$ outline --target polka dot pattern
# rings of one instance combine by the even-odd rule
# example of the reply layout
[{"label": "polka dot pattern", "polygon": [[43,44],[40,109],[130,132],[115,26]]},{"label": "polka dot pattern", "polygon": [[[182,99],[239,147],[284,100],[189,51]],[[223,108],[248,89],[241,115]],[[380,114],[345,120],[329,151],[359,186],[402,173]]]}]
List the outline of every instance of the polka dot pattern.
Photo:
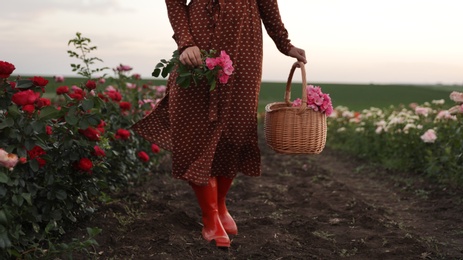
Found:
[{"label": "polka dot pattern", "polygon": [[238,172],[251,176],[261,175],[260,160],[260,153],[257,142],[257,109],[262,69],[262,21],[268,33],[282,53],[287,54],[292,46],[288,38],[288,34],[280,18],[277,0],[193,0],[187,5],[186,0],[166,0],[169,18],[174,31],[174,38],[180,51],[189,46],[197,46],[201,49],[225,50],[231,57],[235,70],[227,84],[221,84],[211,93],[206,82],[184,89],[175,85],[176,73],[171,73],[167,86],[167,94],[157,105],[149,115],[135,124],[132,128],[145,138],[172,152],[172,168],[174,177],[190,181],[198,185],[207,185],[210,176],[222,176],[234,178]]}]

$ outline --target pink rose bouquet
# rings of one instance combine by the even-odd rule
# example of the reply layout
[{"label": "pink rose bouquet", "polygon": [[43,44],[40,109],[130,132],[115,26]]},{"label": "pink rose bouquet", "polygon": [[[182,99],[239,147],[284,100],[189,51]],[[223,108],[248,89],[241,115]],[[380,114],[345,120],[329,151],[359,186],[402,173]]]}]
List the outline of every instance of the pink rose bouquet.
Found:
[{"label": "pink rose bouquet", "polygon": [[[315,111],[320,111],[318,112],[324,113],[328,116],[332,115],[333,109],[332,102],[330,97],[329,94],[323,93],[320,87],[318,86],[308,85],[306,86],[307,92],[307,106]],[[292,105],[294,107],[298,107],[302,105],[302,99],[299,98],[295,100],[294,101]]]},{"label": "pink rose bouquet", "polygon": [[217,85],[217,80],[221,84],[227,84],[234,70],[233,63],[228,54],[223,49],[217,57],[216,54],[216,50],[211,50],[208,52],[204,50],[201,50],[203,65],[195,68],[182,64],[179,59],[179,53],[177,49],[173,54],[172,58],[168,61],[163,59],[160,63],[157,64],[152,74],[155,78],[161,76],[165,78],[176,66],[178,75],[176,81],[176,82],[180,87],[187,88],[191,85],[197,85],[200,80],[206,79],[210,87],[210,91],[213,91]]}]

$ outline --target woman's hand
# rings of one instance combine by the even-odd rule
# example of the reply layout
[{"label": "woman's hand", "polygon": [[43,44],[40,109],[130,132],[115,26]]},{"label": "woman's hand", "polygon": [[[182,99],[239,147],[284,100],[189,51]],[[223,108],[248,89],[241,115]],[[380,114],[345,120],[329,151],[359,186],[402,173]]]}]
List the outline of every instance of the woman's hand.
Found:
[{"label": "woman's hand", "polygon": [[186,65],[193,66],[193,67],[201,65],[204,62],[202,62],[200,49],[196,46],[190,46],[192,47],[187,47],[180,55],[179,59],[182,64]]},{"label": "woman's hand", "polygon": [[296,47],[292,47],[288,53],[288,56],[295,58],[299,61],[304,63],[305,65],[307,62],[305,54],[305,51],[302,49]]}]

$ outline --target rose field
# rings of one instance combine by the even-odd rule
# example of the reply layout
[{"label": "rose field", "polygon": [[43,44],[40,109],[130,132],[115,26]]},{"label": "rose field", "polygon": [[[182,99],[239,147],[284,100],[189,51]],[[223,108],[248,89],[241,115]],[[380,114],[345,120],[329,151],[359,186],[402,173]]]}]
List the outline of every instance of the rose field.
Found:
[{"label": "rose field", "polygon": [[[262,157],[262,177],[255,178],[238,175],[229,193],[229,210],[237,222],[239,234],[231,237],[232,245],[229,250],[218,249],[201,238],[201,213],[191,189],[187,183],[171,178],[170,153],[143,139],[130,129],[133,124],[148,114],[166,92],[165,80],[143,78],[129,65],[117,64],[110,68],[94,54],[97,50],[90,40],[78,33],[69,42],[68,55],[75,60],[69,70],[77,75],[71,77],[15,74],[15,61],[0,61],[0,222],[0,259],[343,259],[463,259],[463,123],[463,86],[445,86],[334,84],[323,83],[315,84],[330,95],[334,108],[327,120],[328,127],[326,148],[319,155],[285,155],[276,153],[265,144],[263,124],[259,124],[259,141]],[[263,82],[259,99],[259,122],[263,122],[265,104],[283,100],[285,83]],[[301,97],[301,83],[293,83],[292,100]]]}]

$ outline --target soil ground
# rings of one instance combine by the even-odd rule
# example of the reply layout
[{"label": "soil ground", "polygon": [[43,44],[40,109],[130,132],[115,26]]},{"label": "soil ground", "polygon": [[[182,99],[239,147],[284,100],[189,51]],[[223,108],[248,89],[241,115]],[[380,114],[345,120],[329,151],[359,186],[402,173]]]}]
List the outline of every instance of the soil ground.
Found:
[{"label": "soil ground", "polygon": [[[240,175],[236,178],[228,196],[228,207],[239,228],[239,234],[231,237],[232,245],[229,250],[219,249],[201,238],[201,214],[194,195],[187,183],[171,178],[168,160],[160,172],[154,173],[140,186],[135,187],[114,196],[112,202],[100,206],[98,212],[89,220],[82,223],[83,227],[98,227],[104,230],[96,238],[100,246],[89,256],[98,259],[344,259],[463,259],[463,192],[457,189],[445,188],[409,174],[388,171],[327,148],[319,155],[284,155],[275,153],[266,146],[260,131],[263,175],[257,178]],[[73,235],[84,234],[82,227]]]}]

